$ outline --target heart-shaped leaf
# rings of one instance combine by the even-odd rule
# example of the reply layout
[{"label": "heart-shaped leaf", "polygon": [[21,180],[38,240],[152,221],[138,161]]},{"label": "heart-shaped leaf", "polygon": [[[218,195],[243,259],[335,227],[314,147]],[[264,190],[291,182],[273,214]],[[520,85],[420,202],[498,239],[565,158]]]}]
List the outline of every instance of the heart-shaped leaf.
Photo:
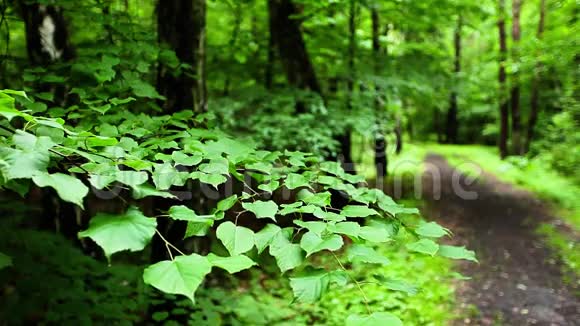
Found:
[{"label": "heart-shaped leaf", "polygon": [[143,276],[144,282],[166,293],[184,295],[194,302],[194,294],[206,275],[210,273],[212,266],[206,257],[200,256],[196,254],[185,256],[179,256],[171,261],[163,261],[150,266],[145,269]]}]

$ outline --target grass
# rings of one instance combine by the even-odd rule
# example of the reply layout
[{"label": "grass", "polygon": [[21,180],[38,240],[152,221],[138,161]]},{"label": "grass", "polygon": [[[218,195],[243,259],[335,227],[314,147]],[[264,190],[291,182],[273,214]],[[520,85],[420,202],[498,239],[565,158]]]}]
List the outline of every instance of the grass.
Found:
[{"label": "grass", "polygon": [[[537,230],[538,234],[544,237],[548,246],[557,252],[563,263],[566,271],[570,272],[575,275],[580,275],[580,250],[578,249],[578,245],[575,241],[571,241],[570,237],[558,230],[557,227],[551,224],[542,224]],[[573,277],[571,278],[566,275],[564,281],[573,282]]]}]

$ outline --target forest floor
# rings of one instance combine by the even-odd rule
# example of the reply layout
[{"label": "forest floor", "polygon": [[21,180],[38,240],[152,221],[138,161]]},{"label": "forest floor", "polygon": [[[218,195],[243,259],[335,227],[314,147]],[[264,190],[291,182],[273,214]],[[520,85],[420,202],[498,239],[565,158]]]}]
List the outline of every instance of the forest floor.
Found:
[{"label": "forest floor", "polygon": [[[520,190],[488,174],[469,184],[465,176],[449,165],[443,156],[431,154],[426,157],[426,168],[423,178],[423,187],[426,200],[426,214],[454,232],[453,243],[465,245],[477,253],[480,264],[465,263],[460,266],[461,273],[472,278],[458,286],[458,299],[464,308],[476,307],[478,312],[456,321],[458,325],[580,325],[580,296],[577,282],[565,282],[561,263],[546,246],[536,231],[539,224],[557,221],[545,204],[526,191]],[[463,199],[453,185],[458,179],[463,190],[476,193],[477,199]],[[441,185],[440,192],[433,185]]]}]

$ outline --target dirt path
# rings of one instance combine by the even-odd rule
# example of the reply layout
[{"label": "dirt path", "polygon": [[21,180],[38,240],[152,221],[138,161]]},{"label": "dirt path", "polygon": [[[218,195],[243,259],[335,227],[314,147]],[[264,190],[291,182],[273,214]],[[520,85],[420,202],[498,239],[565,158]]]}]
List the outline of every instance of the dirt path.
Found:
[{"label": "dirt path", "polygon": [[[574,290],[563,284],[559,265],[534,232],[534,228],[538,223],[552,219],[544,206],[529,193],[517,190],[491,176],[485,176],[485,180],[465,185],[465,177],[449,166],[443,157],[435,155],[429,155],[426,160],[427,169],[423,178],[424,193],[427,199],[427,214],[434,218],[454,232],[454,242],[460,243],[476,251],[480,264],[463,264],[460,272],[473,278],[458,290],[459,303],[476,305],[480,314],[457,321],[457,325],[580,325],[580,298],[573,294]],[[471,191],[477,195],[477,199],[464,199],[466,194],[461,191]],[[463,188],[453,186],[453,179],[462,180]],[[437,185],[441,185],[441,192],[437,191]]]}]

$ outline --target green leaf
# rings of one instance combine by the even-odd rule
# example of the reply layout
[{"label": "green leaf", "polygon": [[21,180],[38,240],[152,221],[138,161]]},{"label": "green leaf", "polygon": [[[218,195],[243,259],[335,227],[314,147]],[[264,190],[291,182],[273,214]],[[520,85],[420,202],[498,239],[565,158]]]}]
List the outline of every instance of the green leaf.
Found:
[{"label": "green leaf", "polygon": [[89,189],[78,179],[72,176],[60,173],[51,174],[45,173],[41,173],[34,175],[32,179],[35,184],[40,187],[50,187],[54,188],[59,196],[62,200],[76,204],[82,208],[83,206],[83,199],[88,193]]},{"label": "green leaf", "polygon": [[292,269],[301,265],[304,259],[304,255],[300,245],[291,243],[289,239],[292,234],[292,228],[287,228],[278,233],[272,240],[269,248],[269,252],[276,260],[277,264],[281,271],[283,273],[288,270]]},{"label": "green leaf", "polygon": [[157,164],[154,171],[152,175],[154,184],[158,190],[169,190],[173,185],[177,185],[181,186],[184,185],[189,173],[177,171],[174,167],[167,163],[164,164]]},{"label": "green leaf", "polygon": [[377,252],[372,248],[362,245],[357,244],[353,244],[348,248],[347,255],[347,259],[351,262],[355,263],[356,262],[360,262],[378,264],[386,265],[389,264],[389,260],[385,257]]},{"label": "green leaf", "polygon": [[202,174],[199,178],[200,181],[204,183],[212,185],[213,187],[217,189],[217,186],[226,182],[227,180],[228,179],[224,176],[219,174]]},{"label": "green leaf", "polygon": [[149,98],[158,99],[162,98],[153,86],[139,79],[129,80],[129,85],[132,89],[134,93],[137,97],[145,97]]},{"label": "green leaf", "polygon": [[201,216],[197,215],[194,211],[187,207],[182,205],[177,206],[172,206],[169,210],[169,215],[172,219],[177,220],[189,221],[198,222],[202,222],[213,221],[215,215],[209,215]]},{"label": "green leaf", "polygon": [[474,262],[478,262],[474,251],[467,250],[465,247],[461,247],[445,245],[440,245],[439,248],[438,255],[449,258],[454,259],[460,259],[472,261]]},{"label": "green leaf", "polygon": [[133,187],[140,185],[148,181],[148,175],[146,172],[128,171],[118,171],[116,174],[116,180],[122,183],[130,186]]},{"label": "green leaf", "polygon": [[417,287],[409,283],[402,281],[390,278],[386,278],[382,275],[376,275],[376,274],[372,276],[378,281],[386,288],[393,291],[404,292],[410,295],[415,295],[418,291]]},{"label": "green leaf", "polygon": [[7,267],[12,266],[12,260],[10,256],[3,254],[5,253],[0,252],[0,270]]},{"label": "green leaf", "polygon": [[349,182],[354,184],[358,183],[365,182],[365,180],[364,176],[360,175],[355,175],[347,173],[343,173],[345,174],[340,175],[341,178]]},{"label": "green leaf", "polygon": [[199,168],[200,171],[209,174],[220,174],[225,175],[229,173],[229,163],[226,159],[222,158],[217,158],[219,159],[212,159],[209,163],[205,163],[200,165]]},{"label": "green leaf", "polygon": [[226,211],[232,208],[236,203],[238,199],[238,197],[237,195],[233,195],[231,196],[226,198],[222,200],[217,203],[217,210],[225,212]]},{"label": "green leaf", "polygon": [[274,224],[267,224],[262,230],[255,234],[255,244],[259,254],[263,252],[265,248],[271,244],[278,235],[283,237],[282,233],[282,229],[278,226]]},{"label": "green leaf", "polygon": [[22,91],[13,90],[9,89],[2,89],[1,91],[0,89],[0,93],[12,95],[23,97],[23,98],[28,99],[26,92]]},{"label": "green leaf", "polygon": [[341,212],[341,215],[348,217],[366,217],[374,215],[379,215],[377,211],[373,209],[366,206],[358,205],[348,205],[343,208]]},{"label": "green leaf", "polygon": [[411,243],[406,245],[407,249],[411,251],[427,254],[432,256],[436,254],[439,249],[439,245],[433,241],[429,239],[422,239],[418,241],[413,243]]},{"label": "green leaf", "polygon": [[395,217],[399,215],[419,215],[420,213],[417,208],[407,208],[396,204],[390,197],[386,196],[380,200],[378,204],[379,208],[386,212],[390,215]]},{"label": "green leaf", "polygon": [[135,251],[143,250],[155,233],[157,223],[155,219],[146,217],[135,207],[131,207],[126,213],[117,215],[107,214],[101,213],[91,218],[88,229],[79,233],[79,238],[89,237],[101,247],[102,247],[108,259],[114,253],[126,250]]},{"label": "green leaf", "polygon": [[336,162],[324,162],[320,164],[320,170],[334,175],[339,176],[343,175],[345,173],[340,163]]},{"label": "green leaf", "polygon": [[346,217],[336,213],[330,212],[325,211],[321,209],[317,209],[313,213],[315,217],[329,221],[337,222],[344,221],[347,219]]},{"label": "green leaf", "polygon": [[317,252],[325,250],[335,251],[341,248],[343,244],[342,236],[334,234],[329,236],[322,236],[322,237],[311,231],[304,234],[300,242],[300,247],[307,252],[307,257]]},{"label": "green leaf", "polygon": [[202,156],[200,155],[189,156],[186,154],[182,152],[178,151],[174,151],[171,156],[175,163],[180,165],[187,166],[194,166],[199,164],[202,160]]},{"label": "green leaf", "polygon": [[8,180],[22,178],[32,178],[32,176],[39,173],[46,172],[49,161],[49,156],[48,152],[27,152],[11,148],[0,148],[0,168],[3,174]]},{"label": "green leaf", "polygon": [[275,202],[270,200],[271,201],[256,201],[251,203],[245,202],[242,203],[242,206],[244,209],[254,213],[257,218],[270,218],[275,221],[275,216],[278,211],[278,206]]},{"label": "green leaf", "polygon": [[248,269],[257,264],[245,255],[240,255],[229,257],[221,257],[211,253],[207,257],[208,261],[214,266],[227,270],[230,274],[234,274],[244,270]]},{"label": "green leaf", "polygon": [[271,164],[269,164],[262,162],[255,162],[257,163],[248,164],[246,165],[246,169],[249,170],[261,172],[269,175],[272,171],[273,167]]},{"label": "green leaf", "polygon": [[288,204],[283,204],[281,205],[282,209],[278,212],[279,215],[283,215],[283,216],[294,213],[300,212],[301,208],[300,207],[304,203],[300,202],[294,202],[296,203]]},{"label": "green leaf", "polygon": [[426,223],[424,222],[416,228],[415,231],[418,235],[426,237],[437,238],[444,236],[449,234],[449,230],[446,229],[442,227],[438,224],[434,222],[432,222]]},{"label": "green leaf", "polygon": [[268,192],[272,193],[273,192],[280,187],[280,182],[276,180],[271,180],[269,183],[265,184],[260,184],[258,187],[258,189]]},{"label": "green leaf", "polygon": [[219,225],[217,229],[216,234],[217,238],[220,239],[226,248],[232,256],[238,255],[246,252],[252,249],[254,245],[254,232],[248,228],[237,226],[231,222],[227,221]]},{"label": "green leaf", "polygon": [[323,270],[317,270],[313,271],[309,271],[305,276],[290,278],[290,285],[293,291],[295,302],[308,303],[312,303],[317,301],[327,292],[330,281],[329,273]]},{"label": "green leaf", "polygon": [[306,189],[301,189],[297,195],[297,198],[305,203],[323,207],[330,206],[331,196],[330,192],[323,192],[315,194]]},{"label": "green leaf", "polygon": [[285,180],[284,183],[287,188],[291,190],[302,187],[309,187],[309,181],[303,175],[292,173],[290,173]]},{"label": "green leaf", "polygon": [[162,191],[160,191],[156,189],[152,186],[148,184],[143,184],[145,185],[141,185],[133,187],[132,192],[132,197],[135,199],[142,199],[146,197],[158,197],[175,199],[176,197],[172,194],[168,192]]},{"label": "green leaf", "polygon": [[184,295],[194,302],[194,294],[206,275],[210,273],[212,266],[206,257],[203,257],[196,254],[185,256],[179,256],[171,261],[163,261],[150,266],[145,269],[143,276],[144,282],[166,293]]},{"label": "green leaf", "polygon": [[211,228],[213,226],[214,222],[213,220],[208,220],[201,222],[197,222],[191,221],[187,223],[186,233],[185,231],[184,239],[191,237],[197,237],[206,236]]},{"label": "green leaf", "polygon": [[358,235],[362,238],[368,241],[376,243],[382,243],[390,241],[390,234],[385,228],[377,226],[362,226]]},{"label": "green leaf", "polygon": [[378,312],[370,315],[358,315],[354,314],[349,316],[346,321],[346,326],[404,326],[401,320],[393,314],[384,312]]},{"label": "green leaf", "polygon": [[335,233],[343,234],[353,238],[357,238],[359,237],[361,228],[359,224],[355,222],[342,222],[334,224],[330,224],[328,228],[329,231]]},{"label": "green leaf", "polygon": [[315,221],[311,221],[305,222],[301,220],[293,220],[294,224],[295,224],[312,232],[313,232],[318,235],[321,236],[324,231],[326,231],[327,227],[327,223],[323,222]]},{"label": "green leaf", "polygon": [[120,99],[116,97],[114,98],[109,99],[109,102],[116,106],[119,105],[126,104],[136,100],[135,98],[131,97],[126,98],[124,99]]}]

